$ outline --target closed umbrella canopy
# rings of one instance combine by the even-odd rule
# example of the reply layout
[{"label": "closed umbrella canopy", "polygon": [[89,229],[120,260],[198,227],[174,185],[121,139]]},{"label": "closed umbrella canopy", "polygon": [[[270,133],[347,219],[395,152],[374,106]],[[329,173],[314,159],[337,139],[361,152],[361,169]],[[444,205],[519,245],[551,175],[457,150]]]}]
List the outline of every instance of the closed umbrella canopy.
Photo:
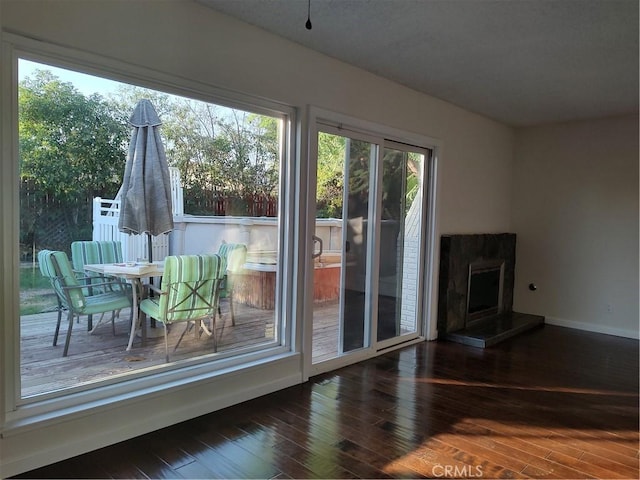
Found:
[{"label": "closed umbrella canopy", "polygon": [[[157,235],[170,232],[174,228],[171,199],[171,186],[168,165],[159,130],[161,122],[153,105],[149,100],[143,99],[137,104],[130,119],[133,129],[125,169],[121,194],[121,203],[118,227],[123,233]],[[149,237],[149,251],[151,251],[151,241]],[[153,260],[149,253],[149,261]]]}]

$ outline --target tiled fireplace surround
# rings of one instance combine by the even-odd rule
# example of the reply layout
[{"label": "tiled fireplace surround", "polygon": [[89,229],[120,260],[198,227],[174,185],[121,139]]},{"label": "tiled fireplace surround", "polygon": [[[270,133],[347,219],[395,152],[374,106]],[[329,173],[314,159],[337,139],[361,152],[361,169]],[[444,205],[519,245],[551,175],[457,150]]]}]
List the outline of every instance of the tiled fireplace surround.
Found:
[{"label": "tiled fireplace surround", "polygon": [[501,260],[505,261],[503,281],[502,312],[507,313],[512,311],[515,262],[516,235],[511,233],[493,234],[445,235],[441,236],[440,255],[438,330],[441,334],[460,330],[465,327],[466,319],[469,270],[470,264],[493,260]]},{"label": "tiled fireplace surround", "polygon": [[[516,243],[516,233],[500,233],[498,234],[471,234],[445,235],[441,236],[438,308],[438,337],[481,347],[489,346],[535,326],[541,325],[544,321],[543,317],[513,313],[513,301]],[[467,304],[469,269],[470,265],[489,261],[504,262],[501,314],[476,322],[471,327],[467,321]]]}]

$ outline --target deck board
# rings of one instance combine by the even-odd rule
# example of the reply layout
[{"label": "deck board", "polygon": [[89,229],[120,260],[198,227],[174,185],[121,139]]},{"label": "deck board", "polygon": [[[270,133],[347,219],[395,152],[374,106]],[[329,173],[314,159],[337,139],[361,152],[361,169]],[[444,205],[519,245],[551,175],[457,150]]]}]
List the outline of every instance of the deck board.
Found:
[{"label": "deck board", "polygon": [[[135,340],[130,352],[125,351],[129,337],[130,313],[127,309],[122,311],[115,323],[115,335],[113,335],[110,320],[104,321],[92,334],[87,331],[87,318],[82,316],[79,323],[74,323],[68,357],[62,356],[68,322],[64,311],[57,346],[52,346],[57,318],[57,312],[49,312],[21,317],[21,340],[20,344],[21,364],[21,390],[23,398],[82,385],[126,374],[165,363],[164,339],[161,324],[157,325],[159,337],[148,338],[146,345],[142,347],[140,337]],[[199,339],[191,332],[185,335],[177,349],[173,349],[184,329],[183,323],[170,326],[168,340],[170,360],[176,362],[202,355],[220,355],[274,341],[274,311],[255,308],[234,302],[235,326],[230,320],[227,299],[221,303],[222,315],[216,322],[217,354],[213,339],[203,335]],[[314,311],[314,351],[318,358],[325,358],[337,352],[338,324],[335,315],[336,310],[334,301],[316,305]],[[98,318],[94,318],[95,326]]]}]

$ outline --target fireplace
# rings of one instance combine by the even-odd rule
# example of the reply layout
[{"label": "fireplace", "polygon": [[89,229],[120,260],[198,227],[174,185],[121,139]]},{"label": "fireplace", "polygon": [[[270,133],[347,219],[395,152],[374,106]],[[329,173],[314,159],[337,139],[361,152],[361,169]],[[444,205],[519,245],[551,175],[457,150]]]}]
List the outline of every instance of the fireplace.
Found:
[{"label": "fireplace", "polygon": [[502,310],[503,283],[505,262],[502,260],[490,260],[469,264],[469,271],[468,289],[467,300],[467,313],[465,326],[469,326],[474,323],[499,314]]},{"label": "fireplace", "polygon": [[444,339],[482,348],[488,347],[526,331],[544,324],[544,317],[540,316],[513,312],[513,299],[515,264],[516,235],[509,233],[497,234],[445,235],[441,236],[438,306],[438,337]]},{"label": "fireplace", "polygon": [[474,323],[483,321],[501,314],[507,314],[512,311],[515,263],[516,235],[511,233],[479,234],[445,235],[441,236],[438,312],[438,333],[442,335],[464,329]]}]

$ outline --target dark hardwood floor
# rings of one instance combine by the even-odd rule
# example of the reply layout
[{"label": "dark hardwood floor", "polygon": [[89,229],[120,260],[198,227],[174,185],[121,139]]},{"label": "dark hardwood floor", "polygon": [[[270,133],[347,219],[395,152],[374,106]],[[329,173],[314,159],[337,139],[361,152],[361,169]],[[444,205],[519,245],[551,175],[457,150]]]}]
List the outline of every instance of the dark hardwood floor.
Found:
[{"label": "dark hardwood floor", "polygon": [[311,379],[307,383],[25,474],[21,478],[503,478],[639,478],[638,341],[550,326],[546,326],[486,349],[445,342],[422,343]]}]

